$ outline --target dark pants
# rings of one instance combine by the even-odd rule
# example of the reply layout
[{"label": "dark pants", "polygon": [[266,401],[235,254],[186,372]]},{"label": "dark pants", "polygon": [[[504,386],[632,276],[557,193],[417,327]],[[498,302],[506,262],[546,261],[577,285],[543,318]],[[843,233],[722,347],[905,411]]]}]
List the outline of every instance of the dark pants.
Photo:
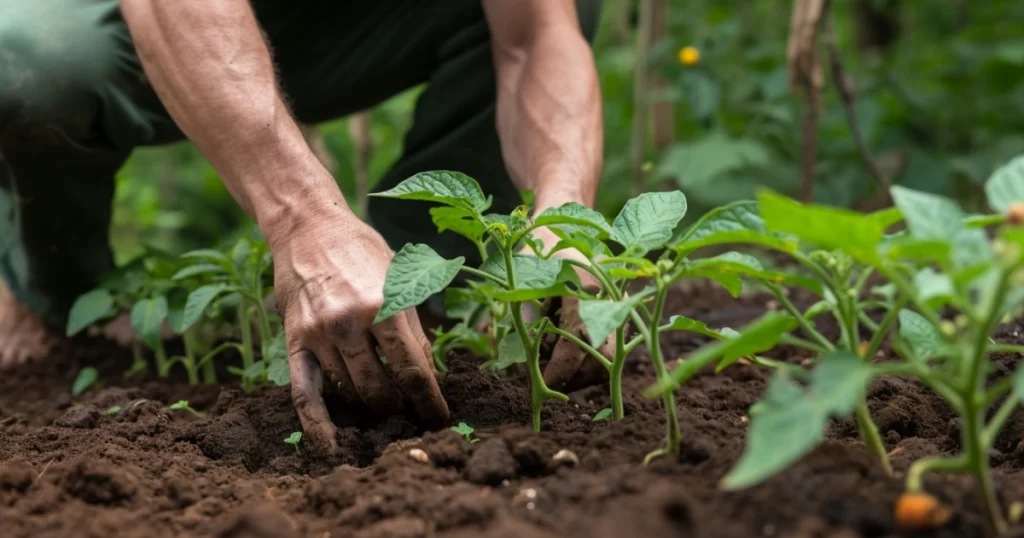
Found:
[{"label": "dark pants", "polygon": [[[175,142],[183,137],[146,81],[116,0],[0,0],[0,199],[0,275],[22,303],[54,325],[61,326],[72,301],[114,266],[108,240],[115,174],[135,147]],[[382,191],[421,171],[444,169],[460,171],[474,177],[495,200],[493,211],[510,212],[521,200],[504,167],[495,126],[496,86],[487,26],[479,0],[428,0],[316,1],[256,0],[252,4],[270,43],[283,89],[299,122],[314,123],[338,118],[370,107],[420,83],[428,83],[416,106],[413,125],[405,137],[402,156],[377,185]],[[426,204],[372,198],[369,207],[370,221],[395,250],[408,242],[428,243],[444,255],[473,255],[459,239],[434,234]],[[594,38],[601,0],[578,0],[581,26],[588,40]]]}]

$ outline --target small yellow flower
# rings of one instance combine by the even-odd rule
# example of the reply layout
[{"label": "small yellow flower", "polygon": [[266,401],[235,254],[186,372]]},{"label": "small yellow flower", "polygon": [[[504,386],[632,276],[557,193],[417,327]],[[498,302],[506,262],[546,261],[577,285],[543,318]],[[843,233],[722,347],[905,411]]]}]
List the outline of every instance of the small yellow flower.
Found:
[{"label": "small yellow flower", "polygon": [[686,46],[679,50],[679,60],[683,65],[690,66],[697,64],[700,61],[701,57],[700,51],[695,47],[691,46]]}]

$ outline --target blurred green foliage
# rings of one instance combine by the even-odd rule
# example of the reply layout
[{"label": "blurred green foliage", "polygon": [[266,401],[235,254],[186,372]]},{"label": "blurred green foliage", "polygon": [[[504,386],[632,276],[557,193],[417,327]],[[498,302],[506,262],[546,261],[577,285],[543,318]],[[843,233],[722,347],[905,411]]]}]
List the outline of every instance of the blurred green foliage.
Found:
[{"label": "blurred green foliage", "polygon": [[[912,188],[955,196],[970,208],[983,198],[982,184],[997,164],[1024,152],[1024,2],[1015,0],[852,0],[833,3],[832,25],[856,99],[857,121],[868,147],[889,180]],[[648,64],[666,83],[643,100],[673,102],[674,141],[662,150],[648,144],[646,158],[651,164],[647,189],[678,185],[691,201],[691,219],[713,206],[751,196],[762,185],[795,196],[799,182],[801,100],[790,91],[785,59],[791,0],[666,0],[667,37],[653,45]],[[138,151],[119,174],[112,239],[119,262],[141,252],[143,243],[172,253],[233,239],[247,220],[193,146],[186,144]],[[636,0],[607,0],[595,48],[604,100],[606,157],[598,210],[613,215],[630,195],[629,162],[634,99]],[[852,207],[878,192],[860,158],[823,53],[826,80],[819,123],[816,201]],[[382,104],[372,112],[373,157],[370,166],[371,183],[381,176],[400,153],[402,137],[409,126],[417,88]],[[337,160],[337,181],[354,206],[353,144],[345,119],[322,125],[326,145]],[[700,62],[689,67],[678,62],[678,49],[689,44],[701,52]]]}]

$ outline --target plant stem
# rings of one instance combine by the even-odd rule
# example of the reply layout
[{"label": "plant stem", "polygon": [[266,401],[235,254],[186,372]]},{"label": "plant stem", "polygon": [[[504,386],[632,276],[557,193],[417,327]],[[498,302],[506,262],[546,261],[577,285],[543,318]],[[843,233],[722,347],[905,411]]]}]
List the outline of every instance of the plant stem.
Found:
[{"label": "plant stem", "polygon": [[780,343],[804,349],[817,353],[823,354],[829,351],[825,348],[815,343],[789,334],[783,334],[780,338]]},{"label": "plant stem", "polygon": [[502,287],[507,287],[511,289],[508,282],[494,275],[478,269],[466,266],[461,266],[459,270],[471,275],[490,281]]},{"label": "plant stem", "polygon": [[893,471],[886,451],[877,427],[871,418],[865,397],[862,397],[855,409],[855,414],[860,436],[870,452],[877,458],[883,469],[889,476],[893,475]]},{"label": "plant stem", "polygon": [[1014,394],[1010,394],[1003,402],[985,427],[982,441],[983,447],[986,452],[991,449],[1000,430],[1019,405],[1020,401]]},{"label": "plant stem", "polygon": [[602,364],[605,368],[610,370],[614,364],[592,346],[576,336],[569,332],[552,325],[547,325],[545,331],[559,336],[568,340]]},{"label": "plant stem", "polygon": [[1007,526],[1001,511],[989,468],[988,451],[982,440],[985,436],[984,427],[984,410],[977,406],[972,402],[967,402],[965,406],[964,421],[962,436],[969,469],[974,476],[976,481],[991,524],[999,535],[1004,533]]},{"label": "plant stem", "polygon": [[203,383],[208,384],[217,384],[217,378],[215,366],[213,362],[208,360],[208,361],[203,362],[201,366]]},{"label": "plant stem", "polygon": [[835,350],[835,347],[827,338],[814,328],[813,324],[803,316],[802,312],[787,298],[779,286],[772,284],[766,284],[779,301],[782,306],[795,318],[805,332],[816,340],[821,346],[830,351]]},{"label": "plant stem", "polygon": [[195,355],[194,327],[182,333],[182,337],[185,350],[185,355],[181,361],[186,370],[188,378],[189,384],[194,385],[199,384],[198,371]]},{"label": "plant stem", "polygon": [[238,315],[238,320],[242,343],[242,355],[243,369],[248,369],[254,362],[254,356],[253,343],[250,318],[249,313],[249,300],[243,295],[240,299]]},{"label": "plant stem", "polygon": [[[523,317],[521,302],[512,302],[510,305],[513,322],[524,349],[528,353],[527,362],[530,378],[532,413],[532,424],[534,432],[541,432],[541,414],[543,403],[550,398],[568,402],[568,396],[550,389],[546,384],[540,367],[539,346],[542,339],[542,332],[538,333],[535,341],[529,336]],[[502,253],[505,260],[508,289],[515,289],[516,284],[512,254],[508,250],[503,248]]]},{"label": "plant stem", "polygon": [[1024,354],[1024,345],[998,344],[995,344],[987,346],[987,352],[990,353],[1004,352],[1005,353],[1015,353]]},{"label": "plant stem", "polygon": [[624,404],[622,396],[622,377],[627,353],[624,346],[625,327],[619,327],[616,331],[616,350],[610,373],[609,385],[610,393],[610,402],[613,415],[613,419],[617,420],[624,417]]},{"label": "plant stem", "polygon": [[162,342],[161,340],[154,349],[155,358],[157,365],[157,369],[158,377],[165,378],[169,376],[171,367],[174,363],[168,359]]},{"label": "plant stem", "polygon": [[912,492],[919,492],[923,486],[922,481],[924,473],[933,472],[962,472],[967,470],[968,464],[967,458],[962,454],[955,457],[932,457],[920,459],[912,464],[908,469],[906,481],[906,490]]},{"label": "plant stem", "polygon": [[887,333],[895,320],[898,316],[899,312],[905,305],[907,301],[905,298],[897,302],[894,308],[889,311],[878,326],[864,353],[863,358],[866,362],[870,362],[881,346]]},{"label": "plant stem", "polygon": [[[667,294],[667,290],[661,282],[657,282],[658,288],[650,329],[648,335],[648,345],[650,357],[655,369],[656,377],[658,381],[665,379],[667,372],[662,355],[660,343],[660,321],[664,310]],[[681,441],[681,433],[678,422],[673,391],[666,391],[663,395],[663,400],[666,410],[666,443],[662,453],[673,458],[679,456]]]},{"label": "plant stem", "polygon": [[133,364],[131,368],[132,371],[144,371],[148,370],[148,366],[144,356],[143,355],[143,342],[136,340],[132,342],[131,348],[133,359]]}]

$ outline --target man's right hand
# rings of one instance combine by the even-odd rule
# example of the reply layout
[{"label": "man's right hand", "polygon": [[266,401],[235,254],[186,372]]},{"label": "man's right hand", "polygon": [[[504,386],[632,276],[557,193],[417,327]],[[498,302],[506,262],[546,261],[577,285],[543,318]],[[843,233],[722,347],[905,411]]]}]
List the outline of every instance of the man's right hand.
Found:
[{"label": "man's right hand", "polygon": [[[324,377],[329,383],[328,390],[338,390],[347,402],[361,402],[381,415],[396,413],[408,401],[426,427],[437,428],[447,425],[450,418],[448,407],[440,392],[431,358],[431,348],[413,308],[376,325],[371,325],[382,303],[385,275],[394,254],[380,235],[349,212],[340,193],[325,211],[314,211],[266,231],[275,265],[275,297],[284,320],[291,372],[293,401],[304,431],[304,439],[317,449],[335,448],[335,429],[322,398]],[[386,366],[379,355],[386,357]]]}]

